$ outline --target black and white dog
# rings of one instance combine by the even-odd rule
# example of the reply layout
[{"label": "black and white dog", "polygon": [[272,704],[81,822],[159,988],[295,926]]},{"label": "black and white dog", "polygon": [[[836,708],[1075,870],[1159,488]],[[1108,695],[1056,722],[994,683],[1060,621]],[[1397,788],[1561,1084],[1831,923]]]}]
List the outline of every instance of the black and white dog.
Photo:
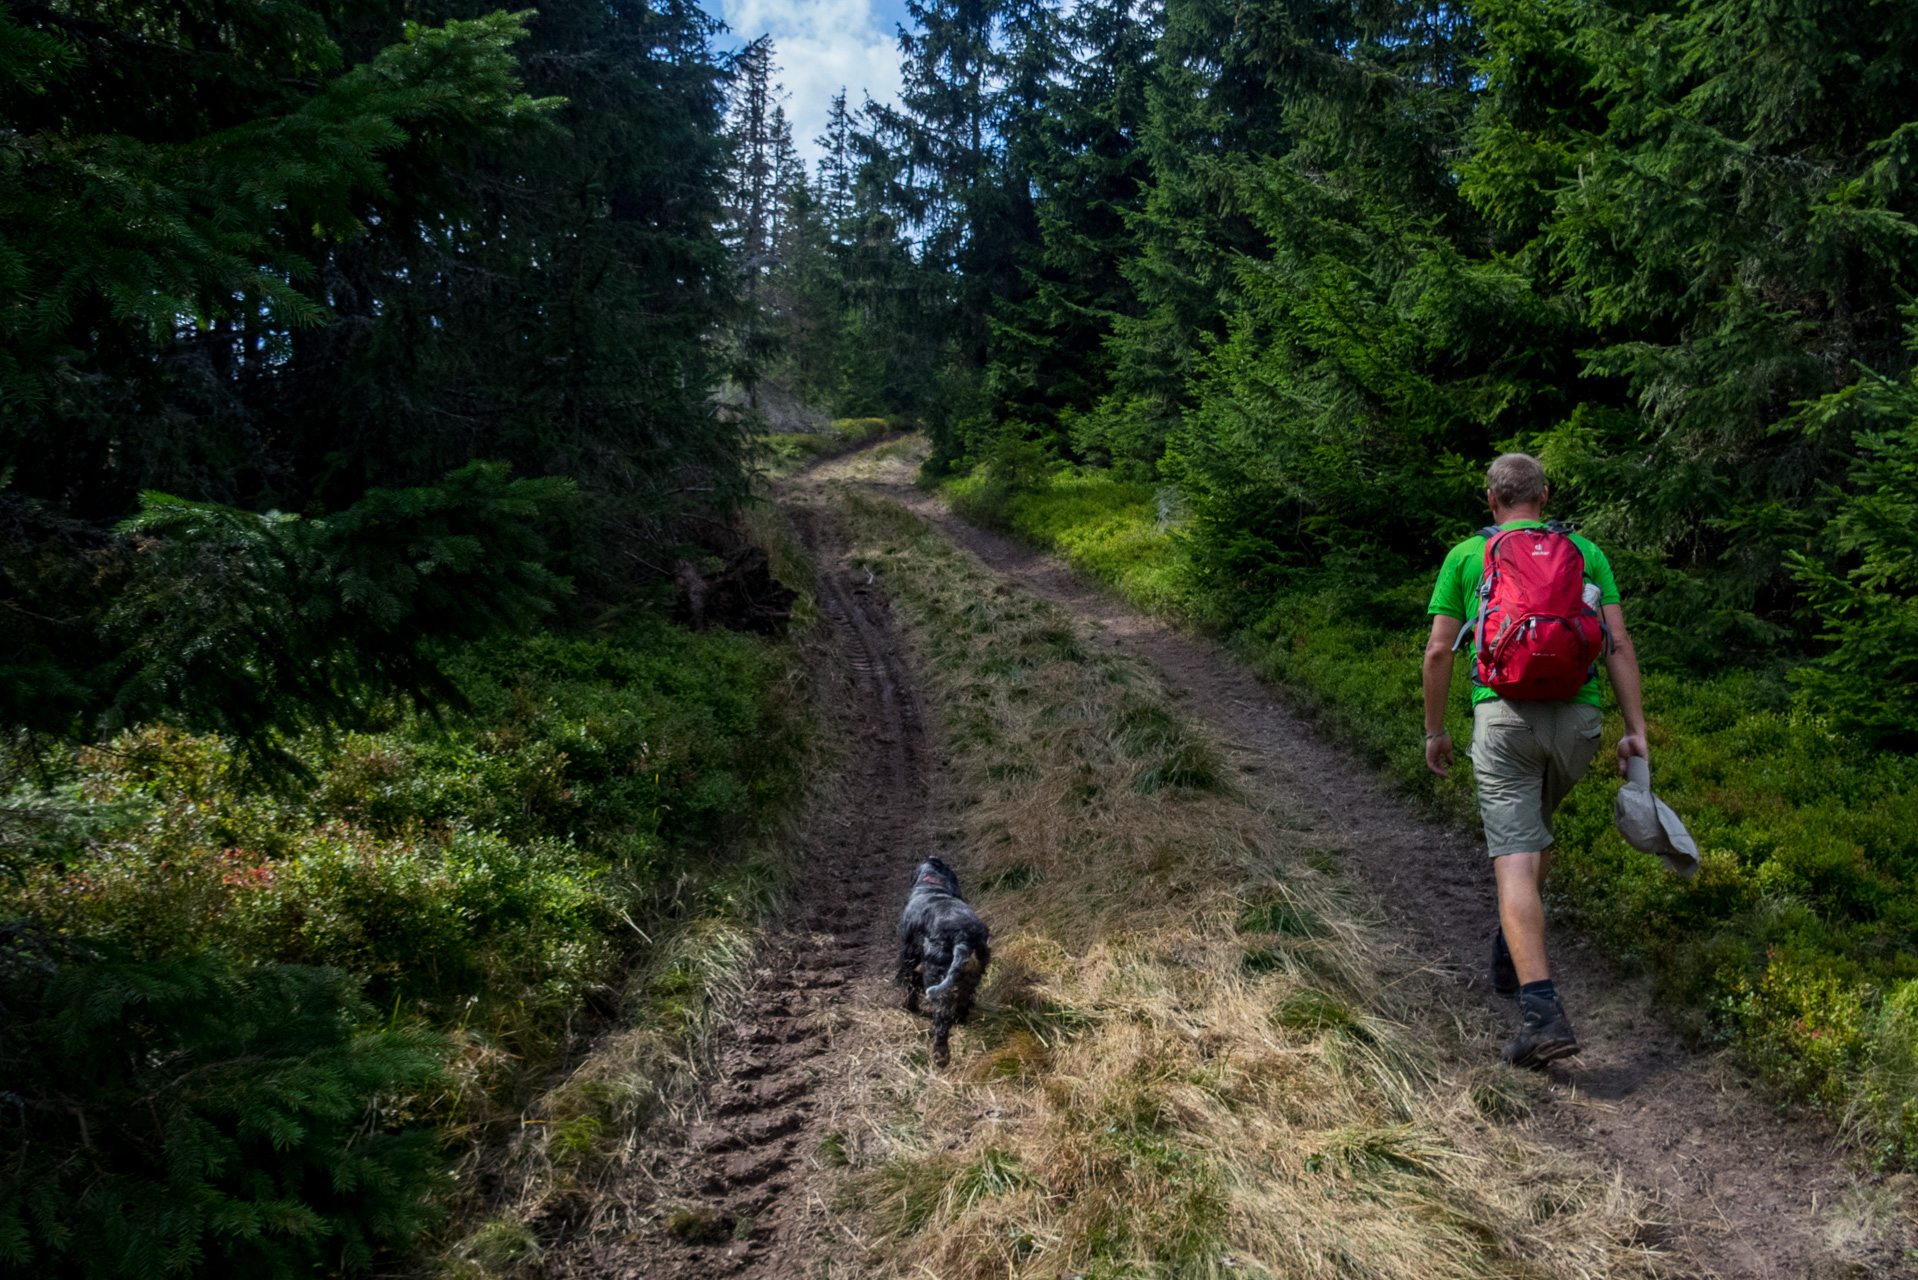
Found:
[{"label": "black and white dog", "polygon": [[930,1013],[934,1023],[934,1059],[939,1066],[948,1065],[950,1028],[967,1020],[990,958],[989,929],[964,901],[956,875],[944,861],[934,856],[920,863],[898,929],[901,946],[896,982],[907,989],[905,1009],[918,1014],[921,990],[932,1005]]}]

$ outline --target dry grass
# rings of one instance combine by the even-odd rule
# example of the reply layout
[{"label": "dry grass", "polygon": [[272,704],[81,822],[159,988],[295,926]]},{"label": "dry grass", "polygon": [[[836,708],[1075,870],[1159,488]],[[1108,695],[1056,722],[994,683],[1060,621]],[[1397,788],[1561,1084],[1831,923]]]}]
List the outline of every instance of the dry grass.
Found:
[{"label": "dry grass", "polygon": [[888,1048],[818,1158],[841,1181],[837,1204],[820,1208],[848,1246],[821,1265],[830,1276],[1013,1277],[1620,1277],[1676,1271],[1653,1247],[1643,1204],[1599,1172],[1532,1149],[1503,1125],[1528,1113],[1537,1080],[1466,1062],[1457,1048],[1465,1036],[1416,964],[1387,947],[1365,904],[1220,743],[1181,717],[1151,671],[1079,629],[1068,615],[1003,582],[902,509],[848,490],[840,495],[859,562],[881,576],[914,643],[948,758],[930,841],[951,856],[995,933],[995,960],[978,1018],[955,1036],[952,1068],[929,1069],[921,1025],[901,1013],[878,1013]]}]

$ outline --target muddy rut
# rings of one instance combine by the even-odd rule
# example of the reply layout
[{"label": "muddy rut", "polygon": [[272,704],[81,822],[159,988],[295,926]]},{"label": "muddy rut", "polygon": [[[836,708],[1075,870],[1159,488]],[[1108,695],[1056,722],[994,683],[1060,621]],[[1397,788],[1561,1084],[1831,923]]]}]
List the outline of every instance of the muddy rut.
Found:
[{"label": "muddy rut", "polygon": [[922,711],[884,600],[867,575],[844,570],[836,530],[824,512],[795,508],[794,524],[818,565],[817,606],[832,625],[831,662],[819,681],[833,736],[843,748],[834,793],[820,804],[801,852],[789,902],[762,949],[738,1017],[718,1036],[711,1077],[696,1121],[661,1154],[640,1197],[653,1203],[642,1227],[622,1240],[588,1242],[546,1262],[545,1274],[601,1280],[663,1280],[667,1277],[793,1277],[804,1273],[813,1254],[818,1162],[840,1084],[868,1052],[851,1012],[856,1005],[897,999],[890,987],[894,921],[915,861],[913,835],[926,809],[926,754]]}]

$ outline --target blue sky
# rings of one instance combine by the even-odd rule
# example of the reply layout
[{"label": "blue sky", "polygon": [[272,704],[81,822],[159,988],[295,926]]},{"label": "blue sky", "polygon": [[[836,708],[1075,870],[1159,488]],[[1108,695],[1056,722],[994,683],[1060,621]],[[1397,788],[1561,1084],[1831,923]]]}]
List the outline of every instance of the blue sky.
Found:
[{"label": "blue sky", "polygon": [[896,28],[906,20],[904,0],[698,0],[705,9],[724,20],[732,30],[718,41],[722,48],[733,48],[764,33],[772,35],[782,82],[790,95],[786,105],[798,147],[809,162],[818,155],[812,139],[822,132],[830,97],[844,85],[850,104],[858,105],[866,94],[886,103],[895,100],[898,90],[898,60]]}]

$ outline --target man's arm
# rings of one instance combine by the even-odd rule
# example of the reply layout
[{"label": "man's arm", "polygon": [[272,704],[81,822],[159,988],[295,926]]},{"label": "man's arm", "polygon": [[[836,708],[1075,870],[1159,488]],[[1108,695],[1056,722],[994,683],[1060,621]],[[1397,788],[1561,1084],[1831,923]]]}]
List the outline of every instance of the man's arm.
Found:
[{"label": "man's arm", "polygon": [[1625,731],[1618,744],[1619,774],[1625,774],[1627,761],[1631,756],[1649,758],[1642,698],[1642,681],[1632,641],[1627,630],[1621,606],[1617,604],[1602,605],[1602,613],[1613,642],[1613,649],[1606,661],[1608,675],[1621,712]]},{"label": "man's arm", "polygon": [[1426,735],[1425,756],[1429,769],[1442,776],[1448,776],[1453,754],[1453,743],[1445,731],[1445,714],[1454,668],[1454,644],[1463,626],[1462,619],[1435,613],[1432,617],[1432,630],[1423,662],[1424,727]]}]

